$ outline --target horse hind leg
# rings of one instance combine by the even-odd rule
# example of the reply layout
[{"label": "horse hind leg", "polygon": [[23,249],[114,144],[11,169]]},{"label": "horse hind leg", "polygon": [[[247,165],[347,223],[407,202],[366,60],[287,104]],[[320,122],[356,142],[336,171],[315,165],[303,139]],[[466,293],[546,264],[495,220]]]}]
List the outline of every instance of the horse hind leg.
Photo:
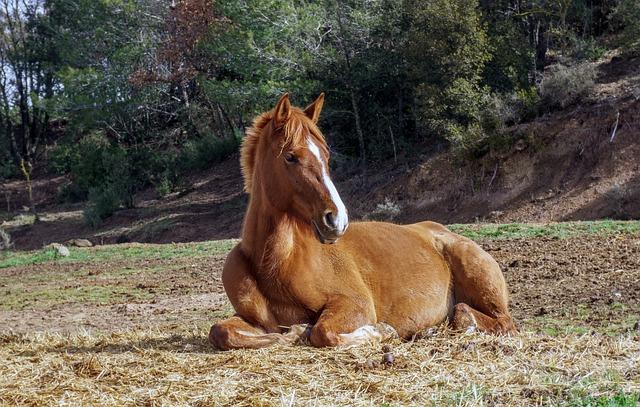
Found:
[{"label": "horse hind leg", "polygon": [[512,319],[509,315],[500,315],[495,317],[491,317],[475,309],[464,303],[457,303],[454,308],[453,319],[451,323],[452,327],[457,330],[463,330],[469,333],[477,331],[498,334],[508,334],[517,332],[517,329]]},{"label": "horse hind leg", "polygon": [[508,293],[504,277],[497,262],[477,244],[471,240],[453,233],[441,225],[427,222],[420,225],[428,228],[432,232],[436,242],[436,247],[440,249],[450,268],[453,278],[454,299],[456,303],[452,322],[454,327],[458,329],[475,329],[479,331],[503,334],[515,332],[517,330],[508,310]]}]

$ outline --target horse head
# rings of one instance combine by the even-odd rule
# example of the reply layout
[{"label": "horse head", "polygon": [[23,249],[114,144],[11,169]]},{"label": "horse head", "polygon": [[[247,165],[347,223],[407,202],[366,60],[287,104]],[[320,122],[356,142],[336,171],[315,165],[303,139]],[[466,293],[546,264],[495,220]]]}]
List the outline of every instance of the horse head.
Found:
[{"label": "horse head", "polygon": [[253,197],[258,194],[271,210],[285,214],[312,228],[321,243],[334,243],[346,232],[348,225],[347,211],[331,178],[329,164],[329,148],[317,124],[324,100],[324,93],[303,110],[291,105],[287,93],[281,97],[273,110],[262,114],[255,121],[243,143],[241,160],[246,189]]}]

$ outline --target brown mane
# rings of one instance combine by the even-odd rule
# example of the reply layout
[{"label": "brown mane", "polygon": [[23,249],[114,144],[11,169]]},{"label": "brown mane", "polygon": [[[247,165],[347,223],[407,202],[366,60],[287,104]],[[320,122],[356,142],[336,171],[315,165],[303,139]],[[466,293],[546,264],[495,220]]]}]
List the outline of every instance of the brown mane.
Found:
[{"label": "brown mane", "polygon": [[[256,162],[257,149],[260,138],[265,130],[272,131],[272,129],[266,129],[268,124],[273,120],[273,110],[261,114],[255,118],[251,126],[247,131],[241,147],[241,166],[244,182],[244,188],[247,193],[251,193],[253,175]],[[305,114],[301,109],[293,107],[289,118],[284,126],[284,137],[281,147],[281,151],[291,149],[297,146],[304,145],[307,135],[311,135],[323,151],[328,154],[328,148],[324,137],[318,128]]]}]

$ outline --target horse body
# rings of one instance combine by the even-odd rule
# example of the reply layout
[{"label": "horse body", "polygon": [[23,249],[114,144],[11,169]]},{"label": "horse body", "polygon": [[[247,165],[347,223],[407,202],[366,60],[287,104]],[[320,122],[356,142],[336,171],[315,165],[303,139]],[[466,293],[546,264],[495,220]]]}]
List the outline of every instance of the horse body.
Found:
[{"label": "horse body", "polygon": [[[441,225],[429,221],[405,226],[379,222],[367,222],[348,224],[344,207],[328,175],[327,165],[328,151],[314,124],[322,104],[322,97],[304,111],[290,107],[285,95],[274,111],[259,117],[243,146],[243,167],[246,188],[250,190],[251,198],[243,229],[242,240],[230,253],[224,266],[223,284],[237,315],[212,326],[210,341],[222,349],[269,346],[275,343],[291,343],[306,334],[314,346],[335,346],[383,338],[390,333],[389,326],[402,337],[408,337],[423,329],[440,323],[449,318],[456,328],[469,328],[501,333],[515,330],[507,306],[507,291],[505,281],[497,263],[475,243],[451,232]],[[297,120],[297,124],[288,130],[278,130]]]}]

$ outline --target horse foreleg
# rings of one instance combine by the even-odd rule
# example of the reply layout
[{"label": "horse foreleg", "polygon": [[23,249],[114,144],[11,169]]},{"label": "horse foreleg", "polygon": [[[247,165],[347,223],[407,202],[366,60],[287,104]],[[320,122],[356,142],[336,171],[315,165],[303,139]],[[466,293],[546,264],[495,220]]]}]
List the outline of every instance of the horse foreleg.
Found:
[{"label": "horse foreleg", "polygon": [[339,334],[340,342],[339,346],[358,346],[364,344],[379,343],[394,338],[398,337],[396,330],[388,324],[382,322],[376,324],[363,326],[350,333],[344,334]]},{"label": "horse foreleg", "polygon": [[372,301],[365,297],[351,296],[345,296],[334,300],[326,306],[323,312],[311,331],[310,340],[311,344],[316,347],[337,346],[351,346],[382,341],[398,335],[390,325],[375,322],[375,313]]},{"label": "horse foreleg", "polygon": [[262,328],[251,325],[239,316],[235,316],[212,326],[209,333],[209,341],[217,348],[221,350],[226,350],[244,348],[261,348],[279,344],[291,345],[306,335],[306,325],[294,325],[287,333],[268,333]]}]

